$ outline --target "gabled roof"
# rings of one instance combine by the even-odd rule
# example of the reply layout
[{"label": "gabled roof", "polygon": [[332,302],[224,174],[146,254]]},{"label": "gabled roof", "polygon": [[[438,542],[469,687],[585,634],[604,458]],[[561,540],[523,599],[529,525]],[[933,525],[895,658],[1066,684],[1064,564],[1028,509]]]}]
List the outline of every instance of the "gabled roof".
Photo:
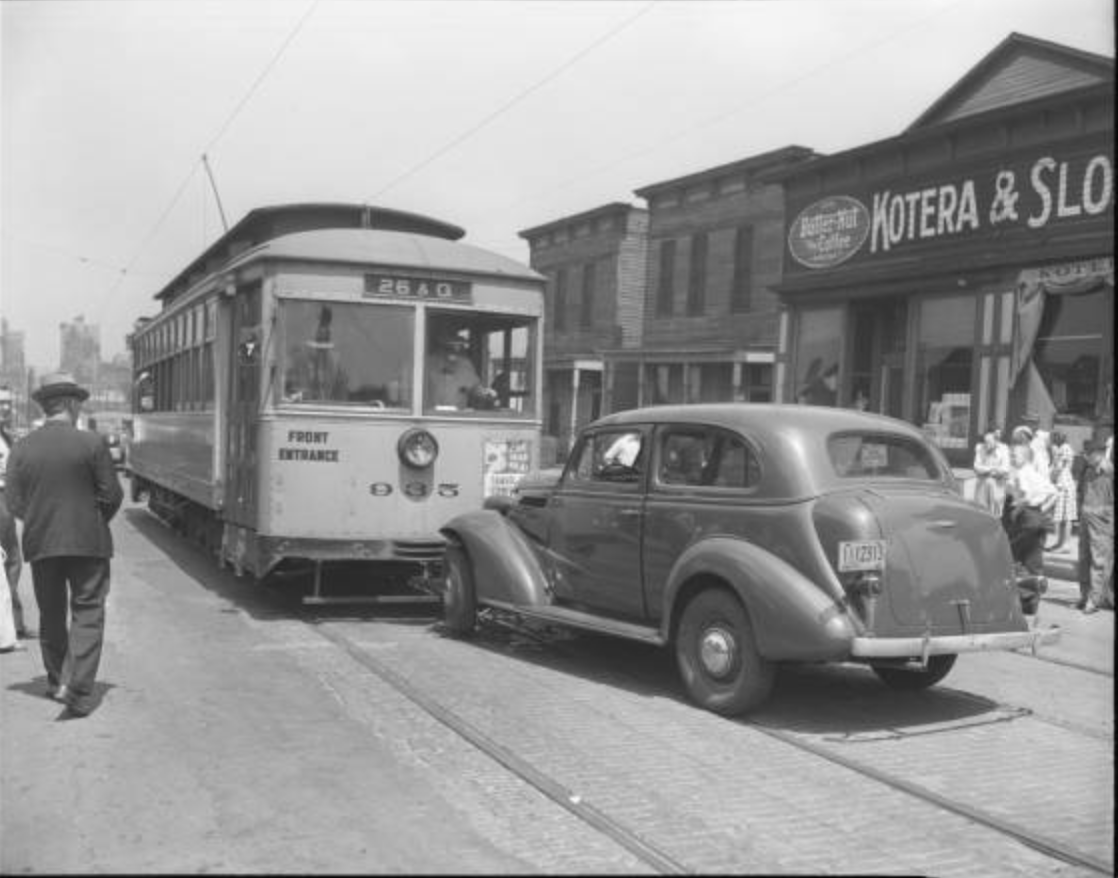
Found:
[{"label": "gabled roof", "polygon": [[1114,59],[1012,32],[911,124],[906,131],[935,125],[997,108],[1063,92],[1114,81],[1115,67]]}]

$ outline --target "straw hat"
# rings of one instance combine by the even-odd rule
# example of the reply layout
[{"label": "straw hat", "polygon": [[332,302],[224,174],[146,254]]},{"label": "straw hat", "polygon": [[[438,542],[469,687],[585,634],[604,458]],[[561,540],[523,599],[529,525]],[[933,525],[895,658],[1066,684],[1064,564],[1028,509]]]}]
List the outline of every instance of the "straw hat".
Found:
[{"label": "straw hat", "polygon": [[82,401],[88,399],[89,391],[78,385],[71,374],[67,372],[57,372],[43,375],[39,386],[32,394],[32,398],[38,403],[42,403],[49,399],[60,397],[72,397]]}]

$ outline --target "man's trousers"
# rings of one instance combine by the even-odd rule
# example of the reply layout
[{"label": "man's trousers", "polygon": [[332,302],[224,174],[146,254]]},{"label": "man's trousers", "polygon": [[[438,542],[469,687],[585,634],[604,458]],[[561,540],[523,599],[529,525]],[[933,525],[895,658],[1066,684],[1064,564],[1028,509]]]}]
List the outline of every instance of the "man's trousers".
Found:
[{"label": "man's trousers", "polygon": [[71,703],[80,710],[88,711],[93,708],[95,682],[102,651],[106,602],[110,581],[110,563],[108,558],[77,556],[62,556],[42,559],[31,563],[34,589],[40,612],[40,647],[49,685],[53,690],[64,684],[71,694]]}]

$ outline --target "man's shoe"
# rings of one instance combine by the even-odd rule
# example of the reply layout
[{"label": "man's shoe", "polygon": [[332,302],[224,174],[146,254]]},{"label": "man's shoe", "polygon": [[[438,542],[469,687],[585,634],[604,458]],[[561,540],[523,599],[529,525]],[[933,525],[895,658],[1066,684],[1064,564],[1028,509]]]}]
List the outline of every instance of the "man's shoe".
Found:
[{"label": "man's shoe", "polygon": [[1075,604],[1075,609],[1079,610],[1083,610],[1086,605],[1086,599],[1079,599]]},{"label": "man's shoe", "polygon": [[69,696],[69,691],[65,685],[55,686],[48,685],[46,692],[46,698],[64,703]]},{"label": "man's shoe", "polygon": [[1092,614],[1098,612],[1099,607],[1092,602],[1088,601],[1082,608],[1082,612],[1085,614]]}]

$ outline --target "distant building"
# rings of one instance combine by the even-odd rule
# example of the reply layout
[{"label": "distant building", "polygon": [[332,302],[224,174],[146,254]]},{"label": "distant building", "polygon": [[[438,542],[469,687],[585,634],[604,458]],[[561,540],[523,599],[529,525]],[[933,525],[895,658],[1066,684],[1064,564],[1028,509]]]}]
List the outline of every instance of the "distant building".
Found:
[{"label": "distant building", "polygon": [[0,318],[0,385],[5,385],[11,389],[14,415],[17,425],[22,425],[26,417],[28,372],[25,357],[25,332],[11,330],[7,318]]},{"label": "distant building", "polygon": [[60,368],[64,371],[70,372],[78,383],[88,387],[96,383],[101,356],[99,327],[85,322],[84,316],[79,315],[73,321],[60,323]]}]

